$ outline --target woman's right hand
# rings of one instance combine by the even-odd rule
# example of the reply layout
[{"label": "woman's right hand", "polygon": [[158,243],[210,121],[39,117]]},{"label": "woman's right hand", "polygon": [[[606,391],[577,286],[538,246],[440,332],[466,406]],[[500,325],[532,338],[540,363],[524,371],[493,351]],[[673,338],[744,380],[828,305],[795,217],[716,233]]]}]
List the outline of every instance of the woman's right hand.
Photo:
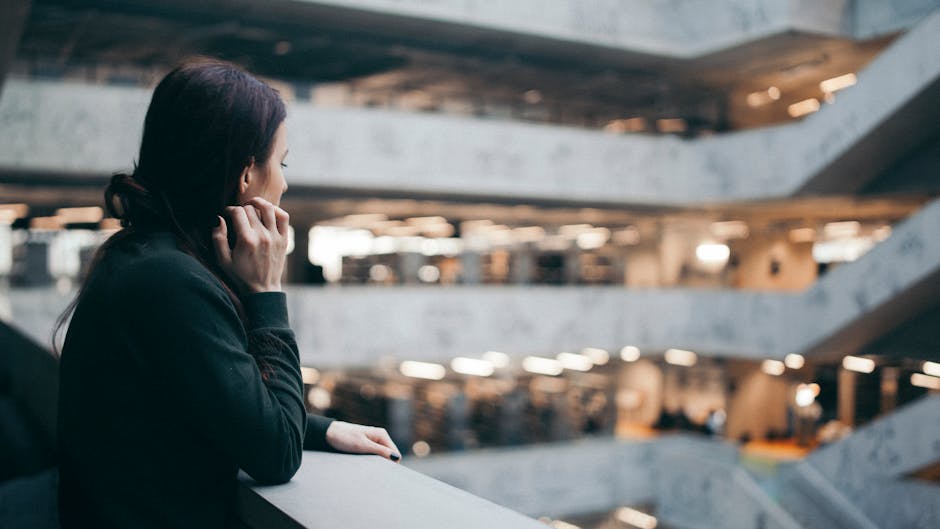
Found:
[{"label": "woman's right hand", "polygon": [[234,248],[229,248],[228,237],[228,227],[224,217],[219,216],[219,225],[213,229],[212,236],[215,249],[221,268],[228,274],[241,281],[249,292],[280,291],[287,250],[289,217],[288,212],[260,197],[253,197],[245,205],[225,207],[231,219],[236,236]]}]

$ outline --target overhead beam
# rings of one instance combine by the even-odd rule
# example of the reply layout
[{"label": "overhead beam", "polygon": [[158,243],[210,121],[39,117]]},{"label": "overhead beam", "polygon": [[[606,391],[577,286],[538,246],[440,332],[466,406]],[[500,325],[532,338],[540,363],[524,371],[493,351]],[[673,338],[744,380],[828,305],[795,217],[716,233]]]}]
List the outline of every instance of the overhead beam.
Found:
[{"label": "overhead beam", "polygon": [[31,0],[3,0],[0,4],[0,95],[2,95],[3,85],[15,56],[30,8]]}]

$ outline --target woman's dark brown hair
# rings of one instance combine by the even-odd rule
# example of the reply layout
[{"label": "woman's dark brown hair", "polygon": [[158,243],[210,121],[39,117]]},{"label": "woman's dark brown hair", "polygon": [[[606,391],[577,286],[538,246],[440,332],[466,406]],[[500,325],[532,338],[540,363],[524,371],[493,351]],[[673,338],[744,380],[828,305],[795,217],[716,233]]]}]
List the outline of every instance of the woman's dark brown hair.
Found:
[{"label": "woman's dark brown hair", "polygon": [[120,219],[122,229],[110,237],[97,249],[77,296],[58,318],[52,334],[53,350],[60,355],[55,339],[60,329],[85,294],[88,279],[96,266],[111,249],[138,234],[154,230],[168,230],[175,234],[180,248],[197,259],[221,281],[244,324],[245,316],[237,282],[227,276],[218,265],[211,238],[217,215],[222,215],[226,206],[236,205],[239,180],[244,169],[252,162],[263,165],[270,156],[275,133],[286,116],[285,106],[276,90],[232,64],[212,59],[197,59],[180,65],[167,74],[155,88],[146,116],[139,156],[132,174],[114,174],[104,193],[105,205],[110,215]]}]

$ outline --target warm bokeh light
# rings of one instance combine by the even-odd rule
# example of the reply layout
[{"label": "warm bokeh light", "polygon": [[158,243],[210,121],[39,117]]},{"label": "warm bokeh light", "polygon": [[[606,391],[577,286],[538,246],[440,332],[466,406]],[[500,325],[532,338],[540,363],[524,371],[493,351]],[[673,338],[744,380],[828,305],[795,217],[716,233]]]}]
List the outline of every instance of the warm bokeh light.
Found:
[{"label": "warm bokeh light", "polygon": [[809,98],[792,104],[788,106],[788,112],[791,117],[796,118],[804,116],[815,112],[819,110],[820,104],[818,100],[814,98]]},{"label": "warm bokeh light", "polygon": [[915,373],[911,375],[911,385],[933,390],[940,390],[940,378],[920,373]]},{"label": "warm bokeh light", "polygon": [[416,361],[405,361],[400,364],[399,369],[402,374],[409,377],[436,380],[443,379],[446,374],[446,368],[439,364]]},{"label": "warm bokeh light", "polygon": [[494,365],[491,361],[464,357],[456,357],[451,362],[451,369],[456,372],[462,374],[480,376],[484,377],[492,375],[494,371]]},{"label": "warm bokeh light", "polygon": [[303,382],[304,384],[311,385],[315,384],[319,381],[320,377],[320,373],[317,369],[310,367],[301,367],[301,371]]},{"label": "warm bokeh light", "polygon": [[819,85],[820,90],[826,93],[833,93],[856,84],[857,78],[854,73],[848,73],[839,76],[824,80]]},{"label": "warm bokeh light", "polygon": [[785,363],[777,360],[772,360],[768,359],[763,361],[761,365],[762,371],[767,374],[773,376],[777,376],[782,375],[785,371]]},{"label": "warm bokeh light", "polygon": [[564,369],[561,363],[556,359],[533,356],[528,356],[523,359],[522,366],[524,370],[533,373],[548,375],[560,375]]},{"label": "warm bokeh light", "polygon": [[696,256],[701,262],[709,264],[724,264],[729,258],[730,254],[730,250],[727,245],[718,243],[702,243],[696,247]]},{"label": "warm bokeh light", "polygon": [[588,371],[593,368],[594,364],[589,357],[583,355],[570,353],[571,352],[563,352],[557,355],[557,359],[565,369],[580,371]]},{"label": "warm bokeh light", "polygon": [[929,361],[925,361],[922,365],[922,369],[925,374],[936,377],[940,377],[940,363]]},{"label": "warm bokeh light", "polygon": [[805,365],[805,360],[803,356],[798,354],[791,353],[786,355],[784,359],[784,363],[786,366],[788,368],[796,370],[800,369]]},{"label": "warm bokeh light", "polygon": [[492,363],[496,368],[504,368],[510,365],[510,359],[509,355],[501,352],[495,351],[488,351],[483,353],[483,358],[488,361]]},{"label": "warm bokeh light", "polygon": [[818,386],[814,389],[810,384],[800,384],[797,388],[795,394],[795,403],[800,407],[806,407],[812,405],[818,393]]},{"label": "warm bokeh light", "polygon": [[691,351],[679,349],[668,349],[664,354],[665,361],[670,364],[689,367],[695,365],[697,361],[697,355]]},{"label": "warm bokeh light", "polygon": [[633,362],[639,359],[641,355],[641,352],[639,348],[635,346],[624,346],[620,352],[621,359],[626,362]]},{"label": "warm bokeh light", "polygon": [[655,529],[657,526],[657,520],[655,517],[635,509],[627,507],[619,507],[616,512],[616,518],[620,521],[633,527],[640,529]]},{"label": "warm bokeh light", "polygon": [[596,365],[606,365],[609,361],[610,356],[609,352],[600,348],[588,347],[581,350],[581,354],[587,357]]},{"label": "warm bokeh light", "polygon": [[847,356],[843,358],[842,365],[845,369],[861,373],[870,373],[874,371],[875,366],[875,362],[871,359],[853,356]]}]

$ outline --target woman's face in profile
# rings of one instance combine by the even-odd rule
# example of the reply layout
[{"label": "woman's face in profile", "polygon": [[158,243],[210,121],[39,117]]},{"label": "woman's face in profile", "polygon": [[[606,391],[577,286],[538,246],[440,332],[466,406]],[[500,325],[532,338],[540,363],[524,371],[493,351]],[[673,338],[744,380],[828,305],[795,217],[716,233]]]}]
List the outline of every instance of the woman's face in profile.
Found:
[{"label": "woman's face in profile", "polygon": [[275,133],[273,140],[271,154],[265,164],[261,165],[253,164],[242,178],[240,185],[239,203],[243,204],[254,197],[260,197],[274,204],[279,206],[281,197],[288,187],[287,183],[283,175],[284,161],[288,151],[285,122],[282,122]]}]

